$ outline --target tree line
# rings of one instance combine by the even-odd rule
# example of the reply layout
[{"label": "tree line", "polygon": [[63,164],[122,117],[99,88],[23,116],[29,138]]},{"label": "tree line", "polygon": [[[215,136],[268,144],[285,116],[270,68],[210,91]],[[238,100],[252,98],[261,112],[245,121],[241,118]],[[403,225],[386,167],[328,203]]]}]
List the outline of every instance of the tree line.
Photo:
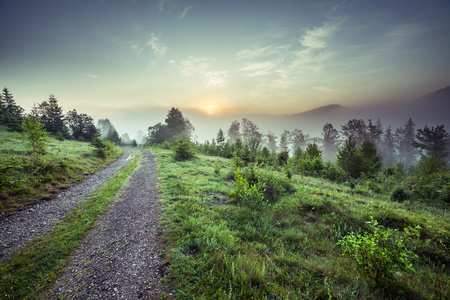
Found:
[{"label": "tree line", "polygon": [[[97,138],[110,141],[118,145],[122,144],[122,140],[117,131],[109,119],[99,119],[96,127],[92,117],[84,113],[79,113],[74,109],[64,114],[62,108],[59,104],[57,98],[52,94],[49,95],[48,99],[33,105],[30,114],[26,114],[21,106],[18,105],[10,91],[5,86],[0,95],[0,125],[11,131],[22,132],[23,130],[22,123],[26,120],[31,118],[38,120],[46,132],[61,140],[66,139],[73,139],[79,141],[92,142]],[[132,143],[128,136],[126,143]]]}]

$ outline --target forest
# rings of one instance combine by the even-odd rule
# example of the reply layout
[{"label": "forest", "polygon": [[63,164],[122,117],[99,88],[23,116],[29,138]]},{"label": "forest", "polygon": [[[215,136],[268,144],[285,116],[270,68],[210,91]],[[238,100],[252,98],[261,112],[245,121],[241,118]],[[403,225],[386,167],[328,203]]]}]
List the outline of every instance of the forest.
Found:
[{"label": "forest", "polygon": [[[416,129],[413,119],[405,120],[404,125],[395,129],[379,120],[350,119],[338,129],[329,123],[323,125],[322,137],[310,137],[300,129],[286,130],[279,137],[272,132],[262,133],[257,125],[247,118],[233,121],[226,131],[220,128],[214,138],[201,144],[194,140],[194,124],[176,107],[169,108],[164,122],[149,126],[147,138],[130,140],[128,133],[120,136],[108,119],[101,119],[95,124],[93,118],[74,109],[64,115],[54,95],[34,106],[30,114],[26,114],[5,86],[1,95],[0,116],[2,130],[0,210],[8,215],[51,197],[53,193],[114,160],[123,152],[121,146],[134,146],[133,150],[151,151],[158,162],[158,175],[162,213],[160,223],[166,268],[165,289],[158,294],[159,298],[258,299],[383,299],[396,298],[419,299],[444,299],[448,296],[449,262],[448,246],[450,242],[448,208],[450,203],[449,136],[443,125]],[[52,284],[55,271],[69,254],[69,249],[60,260],[40,271],[47,279],[36,279],[33,272],[25,271],[21,280],[13,282],[8,278],[18,265],[26,264],[33,255],[17,256],[13,262],[4,264],[0,269],[2,278],[1,291],[8,294],[10,284],[21,291],[18,295],[29,295],[18,282],[32,282],[31,294],[40,293]]]}]

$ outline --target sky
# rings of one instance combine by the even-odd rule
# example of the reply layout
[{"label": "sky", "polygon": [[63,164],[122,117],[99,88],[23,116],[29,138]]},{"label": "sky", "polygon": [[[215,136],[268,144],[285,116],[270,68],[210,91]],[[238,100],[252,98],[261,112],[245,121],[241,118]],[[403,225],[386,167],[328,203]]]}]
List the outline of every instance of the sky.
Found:
[{"label": "sky", "polygon": [[117,128],[131,132],[162,122],[169,108],[177,107],[194,118],[202,115],[211,119],[258,114],[285,114],[298,113],[329,104],[352,106],[413,99],[450,85],[450,0],[351,0],[345,1],[257,0],[182,0],[0,0],[0,86],[6,86],[19,104],[29,112],[34,103],[40,103],[54,93],[65,112],[73,109],[100,118],[110,118]]}]

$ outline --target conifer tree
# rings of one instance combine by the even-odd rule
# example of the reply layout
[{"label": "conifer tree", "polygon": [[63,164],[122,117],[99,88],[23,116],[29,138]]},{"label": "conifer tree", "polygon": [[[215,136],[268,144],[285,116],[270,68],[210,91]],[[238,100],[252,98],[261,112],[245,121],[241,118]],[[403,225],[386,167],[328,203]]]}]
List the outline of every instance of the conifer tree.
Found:
[{"label": "conifer tree", "polygon": [[418,129],[416,135],[416,140],[412,142],[412,146],[424,152],[425,156],[429,157],[434,155],[439,159],[443,159],[448,155],[447,148],[450,139],[448,134],[444,128],[444,125],[438,125],[440,126],[429,128],[426,126],[422,129]]},{"label": "conifer tree", "polygon": [[396,146],[398,153],[399,160],[403,162],[407,166],[413,164],[415,161],[416,150],[412,145],[415,140],[415,124],[410,117],[404,126],[396,129],[395,136]]},{"label": "conifer tree", "polygon": [[24,109],[17,104],[12,95],[6,87],[4,87],[1,98],[2,106],[2,115],[3,121],[2,119],[2,124],[10,128],[10,130],[15,131],[22,132],[22,125],[23,115]]}]

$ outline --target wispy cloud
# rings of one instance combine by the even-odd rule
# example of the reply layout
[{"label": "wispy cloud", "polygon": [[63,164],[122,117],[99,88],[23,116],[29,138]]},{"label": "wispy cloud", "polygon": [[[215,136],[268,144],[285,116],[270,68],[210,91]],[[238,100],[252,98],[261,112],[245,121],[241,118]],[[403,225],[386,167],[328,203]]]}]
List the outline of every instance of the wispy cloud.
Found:
[{"label": "wispy cloud", "polygon": [[211,66],[210,66],[209,62],[214,61],[212,58],[200,57],[189,56],[186,60],[181,60],[178,64],[181,69],[180,74],[183,76],[191,76],[195,74],[204,74],[208,71]]},{"label": "wispy cloud", "polygon": [[253,77],[267,75],[269,74],[275,69],[279,66],[279,64],[283,62],[283,59],[279,58],[279,59],[268,61],[263,62],[253,63],[244,67],[239,70],[244,71],[248,71],[246,75],[246,76]]},{"label": "wispy cloud", "polygon": [[397,39],[408,38],[416,36],[422,34],[426,31],[426,28],[418,24],[410,23],[406,24],[401,24],[393,26],[390,30],[386,35],[388,38]]},{"label": "wispy cloud", "polygon": [[201,76],[205,80],[207,88],[220,87],[225,87],[227,83],[228,71],[219,71],[211,70],[211,63],[215,61],[215,58],[189,56],[187,59],[181,60],[178,62],[172,59],[168,62],[179,67],[181,76]]},{"label": "wispy cloud", "polygon": [[301,45],[307,48],[318,49],[325,48],[326,44],[326,39],[330,37],[332,33],[336,30],[335,26],[328,24],[326,24],[320,27],[317,27],[311,30],[306,30],[304,34],[299,41]]},{"label": "wispy cloud", "polygon": [[206,79],[207,87],[225,87],[226,85],[227,72],[225,71],[209,71],[204,74],[204,75]]},{"label": "wispy cloud", "polygon": [[138,55],[142,55],[140,54],[142,53],[144,49],[140,47],[139,46],[137,43],[134,43],[130,45],[130,49],[137,53]]},{"label": "wispy cloud", "polygon": [[149,45],[155,54],[160,58],[161,58],[165,55],[168,50],[168,48],[160,41],[158,37],[156,37],[152,32],[151,37],[152,38],[148,41],[147,45]]},{"label": "wispy cloud", "polygon": [[99,76],[94,74],[86,73],[85,76],[90,78],[97,79],[101,77]]},{"label": "wispy cloud", "polygon": [[286,44],[287,45],[273,46],[274,45],[263,47],[257,47],[250,49],[246,49],[238,52],[237,54],[237,58],[240,59],[255,59],[259,57],[268,56],[280,53],[280,52],[284,52],[289,49],[290,45]]},{"label": "wispy cloud", "polygon": [[179,19],[183,19],[186,15],[188,11],[188,10],[193,8],[193,6],[190,6],[186,7],[180,16]]}]

